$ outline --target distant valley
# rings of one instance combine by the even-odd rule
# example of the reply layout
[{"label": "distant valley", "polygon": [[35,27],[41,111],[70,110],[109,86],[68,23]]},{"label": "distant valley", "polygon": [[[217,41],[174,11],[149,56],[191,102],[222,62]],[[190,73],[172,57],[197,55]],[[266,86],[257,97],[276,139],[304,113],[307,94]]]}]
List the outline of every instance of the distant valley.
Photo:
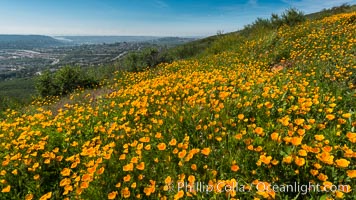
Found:
[{"label": "distant valley", "polygon": [[53,38],[62,42],[66,44],[102,44],[104,43],[109,44],[121,42],[142,42],[153,41],[159,39],[159,37],[147,36],[53,36]]},{"label": "distant valley", "polygon": [[90,66],[103,65],[111,63],[125,55],[128,52],[135,51],[149,47],[162,47],[167,48],[195,40],[197,38],[162,37],[140,36],[54,36],[54,37],[38,35],[0,35],[0,81],[17,78],[31,77],[37,74],[41,74],[42,71],[48,69],[52,71],[57,69],[62,66],[69,65]]},{"label": "distant valley", "polygon": [[143,43],[160,44],[167,45],[172,44],[176,45],[195,40],[200,37],[190,37],[186,38],[178,37],[168,37],[146,36],[55,36],[33,35],[4,35],[0,34],[0,49],[24,49],[45,48],[52,47],[71,46],[87,44],[109,44],[126,42],[131,43]]}]

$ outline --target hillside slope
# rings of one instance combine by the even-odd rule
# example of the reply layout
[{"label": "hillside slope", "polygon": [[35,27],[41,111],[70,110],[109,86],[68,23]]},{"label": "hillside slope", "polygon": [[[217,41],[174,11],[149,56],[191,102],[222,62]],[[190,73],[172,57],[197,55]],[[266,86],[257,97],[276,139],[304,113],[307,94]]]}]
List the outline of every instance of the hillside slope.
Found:
[{"label": "hillside slope", "polygon": [[[83,91],[71,95],[70,101],[58,110],[45,109],[53,102],[39,102],[25,112],[8,110],[5,119],[0,120],[1,199],[62,199],[66,198],[99,199],[139,199],[175,199],[191,197],[195,199],[294,199],[316,199],[339,198],[352,199],[356,194],[356,155],[354,151],[356,142],[355,59],[356,12],[332,16],[316,21],[309,21],[294,27],[285,27],[249,39],[236,35],[223,36],[209,47],[207,56],[196,59],[184,60],[161,65],[154,69],[139,73],[127,73],[119,76],[107,95],[95,91],[84,95]],[[310,185],[316,186],[308,191]]]}]

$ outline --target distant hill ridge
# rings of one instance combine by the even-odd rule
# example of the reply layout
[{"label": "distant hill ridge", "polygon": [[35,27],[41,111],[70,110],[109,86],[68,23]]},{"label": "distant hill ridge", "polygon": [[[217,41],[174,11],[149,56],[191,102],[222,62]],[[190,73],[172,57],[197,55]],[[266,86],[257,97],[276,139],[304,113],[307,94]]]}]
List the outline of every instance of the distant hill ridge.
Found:
[{"label": "distant hill ridge", "polygon": [[64,40],[63,39],[75,44],[97,44],[108,43],[106,44],[121,42],[143,42],[155,40],[160,38],[161,37],[147,36],[56,36],[53,38],[60,39]]},{"label": "distant hill ridge", "polygon": [[110,44],[124,42],[147,42],[155,44],[178,44],[187,42],[195,40],[197,38],[188,37],[190,38],[178,37],[170,37],[148,36],[57,36],[33,35],[0,35],[0,49],[23,49],[44,48],[60,46],[76,45],[91,44]]},{"label": "distant hill ridge", "polygon": [[58,40],[53,38],[53,37],[41,35],[12,35],[8,34],[10,35],[0,35],[0,49],[27,49],[40,48],[49,47],[60,46],[64,45],[64,43]]}]

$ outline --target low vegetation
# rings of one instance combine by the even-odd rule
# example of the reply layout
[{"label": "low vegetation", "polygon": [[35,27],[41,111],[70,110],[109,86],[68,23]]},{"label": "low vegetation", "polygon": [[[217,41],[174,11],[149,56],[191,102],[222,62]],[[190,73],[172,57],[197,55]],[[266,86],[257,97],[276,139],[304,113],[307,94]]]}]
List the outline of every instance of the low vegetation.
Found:
[{"label": "low vegetation", "polygon": [[100,82],[93,77],[89,75],[85,71],[78,67],[65,66],[54,73],[50,73],[49,71],[45,71],[42,75],[38,77],[36,84],[36,88],[39,93],[42,97],[53,96],[62,96],[72,92],[78,88],[92,88],[96,87]]},{"label": "low vegetation", "polygon": [[137,72],[146,70],[148,68],[152,68],[156,67],[159,63],[169,62],[173,61],[173,58],[169,56],[166,48],[159,48],[152,47],[148,48],[145,48],[144,50],[133,52],[128,53],[121,62],[117,63],[122,67],[123,70],[134,72]]},{"label": "low vegetation", "polygon": [[18,78],[20,79],[6,81],[4,82],[0,82],[0,116],[3,111],[4,111],[9,108],[14,109],[18,109],[22,107],[31,103],[31,96],[37,96],[37,93],[34,86],[34,82],[35,82],[33,78]]},{"label": "low vegetation", "polygon": [[[356,102],[355,47],[356,11],[331,16],[316,20],[311,20],[264,29],[264,34],[257,33],[220,35],[200,43],[205,49],[193,58],[160,64],[152,69],[136,73],[124,72],[113,73],[115,77],[106,87],[105,93],[94,90],[87,93],[82,89],[67,95],[70,101],[54,111],[48,106],[57,107],[58,98],[35,102],[24,111],[8,109],[0,121],[0,183],[1,197],[5,199],[213,199],[351,199],[356,196],[356,158],[354,150],[356,139]],[[58,72],[69,77],[68,71]]]}]

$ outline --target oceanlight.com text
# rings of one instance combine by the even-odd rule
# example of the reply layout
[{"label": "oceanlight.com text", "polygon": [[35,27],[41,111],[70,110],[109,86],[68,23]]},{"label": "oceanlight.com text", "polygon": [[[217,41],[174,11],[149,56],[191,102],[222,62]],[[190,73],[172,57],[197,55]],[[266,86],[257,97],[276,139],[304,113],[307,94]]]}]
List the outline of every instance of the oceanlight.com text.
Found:
[{"label": "oceanlight.com text", "polygon": [[196,182],[192,183],[184,182],[179,182],[175,184],[171,183],[172,184],[167,185],[170,191],[173,192],[183,191],[186,192],[207,193],[216,192],[220,193],[225,192],[242,192],[240,193],[247,192],[254,190],[260,192],[265,192],[288,193],[300,193],[304,195],[310,192],[331,192],[342,191],[348,193],[351,188],[347,185],[331,185],[325,186],[318,184],[311,183],[303,184],[296,182],[289,184],[280,185],[276,184],[268,184],[264,182],[259,182],[256,184],[252,184],[248,185],[244,184],[239,184],[238,182],[234,182],[230,184],[226,184],[226,182],[218,182],[215,184],[209,184],[202,182]]}]

